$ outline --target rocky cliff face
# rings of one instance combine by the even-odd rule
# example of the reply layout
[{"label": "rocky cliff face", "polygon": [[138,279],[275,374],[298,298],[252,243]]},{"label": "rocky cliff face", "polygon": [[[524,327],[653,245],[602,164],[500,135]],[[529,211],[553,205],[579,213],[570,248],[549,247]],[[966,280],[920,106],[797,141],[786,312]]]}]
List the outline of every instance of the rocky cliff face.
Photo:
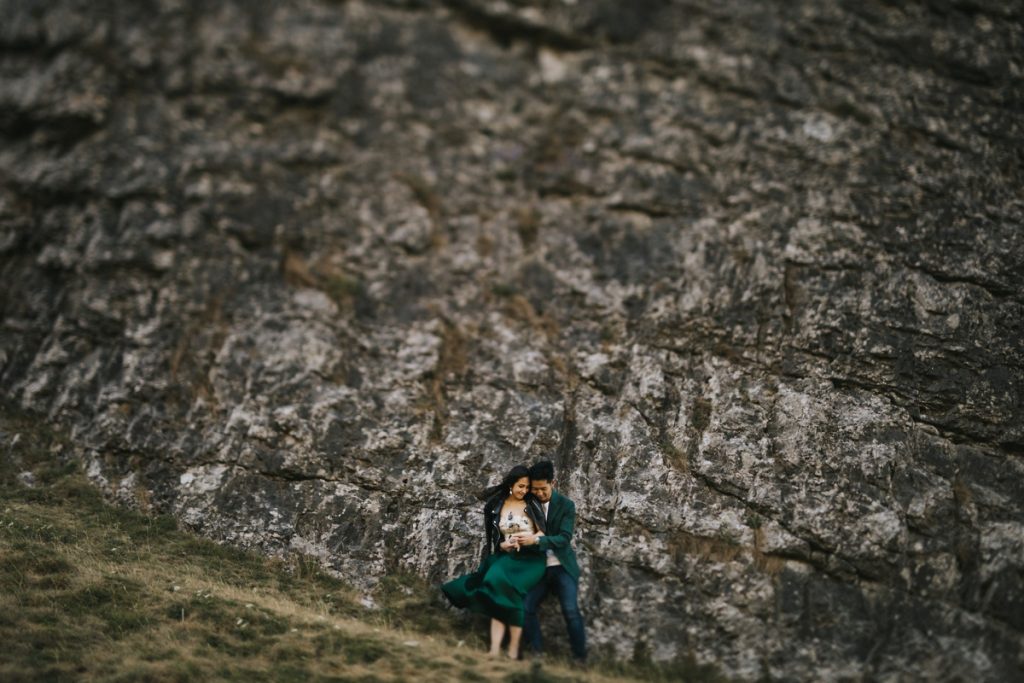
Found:
[{"label": "rocky cliff face", "polygon": [[309,553],[361,586],[403,569],[438,581],[473,567],[482,544],[475,492],[515,463],[550,456],[578,507],[583,603],[594,650],[665,660],[691,655],[742,679],[930,678],[1007,680],[1024,676],[1024,144],[1024,12],[1019,2],[934,0],[926,3],[516,0],[24,2],[0,1],[0,272],[3,278],[0,377],[5,397],[70,429],[93,480],[127,504],[170,512],[206,535],[273,553]]}]

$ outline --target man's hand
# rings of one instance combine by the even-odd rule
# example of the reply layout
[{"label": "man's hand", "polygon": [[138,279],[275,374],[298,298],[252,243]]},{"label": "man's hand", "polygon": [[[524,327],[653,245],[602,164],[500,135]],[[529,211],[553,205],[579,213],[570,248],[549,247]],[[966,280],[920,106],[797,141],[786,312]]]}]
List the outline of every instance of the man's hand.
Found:
[{"label": "man's hand", "polygon": [[527,546],[536,544],[538,541],[538,537],[536,534],[528,533],[515,534],[514,538],[516,538],[520,546]]}]

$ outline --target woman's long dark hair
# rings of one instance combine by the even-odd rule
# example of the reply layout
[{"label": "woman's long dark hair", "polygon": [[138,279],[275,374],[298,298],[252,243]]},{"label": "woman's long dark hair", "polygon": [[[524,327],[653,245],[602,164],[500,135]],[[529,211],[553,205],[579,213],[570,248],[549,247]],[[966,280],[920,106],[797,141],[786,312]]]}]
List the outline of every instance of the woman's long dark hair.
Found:
[{"label": "woman's long dark hair", "polygon": [[481,500],[489,501],[493,498],[499,495],[507,496],[513,485],[520,479],[529,477],[529,469],[524,465],[516,465],[507,473],[500,483],[489,487],[483,490],[480,495]]}]

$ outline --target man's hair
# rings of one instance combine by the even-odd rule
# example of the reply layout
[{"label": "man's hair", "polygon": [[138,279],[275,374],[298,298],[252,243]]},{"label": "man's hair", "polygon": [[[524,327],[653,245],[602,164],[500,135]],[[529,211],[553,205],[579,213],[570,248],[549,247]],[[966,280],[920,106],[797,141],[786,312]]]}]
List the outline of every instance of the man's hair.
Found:
[{"label": "man's hair", "polygon": [[550,482],[554,480],[554,467],[552,462],[547,460],[543,460],[532,465],[529,469],[529,478],[532,480],[544,480]]}]

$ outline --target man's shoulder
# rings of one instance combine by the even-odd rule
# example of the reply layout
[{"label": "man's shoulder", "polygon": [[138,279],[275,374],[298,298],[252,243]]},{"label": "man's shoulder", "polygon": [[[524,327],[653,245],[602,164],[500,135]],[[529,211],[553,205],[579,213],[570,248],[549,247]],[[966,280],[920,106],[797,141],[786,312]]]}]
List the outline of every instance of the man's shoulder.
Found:
[{"label": "man's shoulder", "polygon": [[575,510],[575,503],[567,496],[556,490],[552,494],[552,502],[568,509]]}]

